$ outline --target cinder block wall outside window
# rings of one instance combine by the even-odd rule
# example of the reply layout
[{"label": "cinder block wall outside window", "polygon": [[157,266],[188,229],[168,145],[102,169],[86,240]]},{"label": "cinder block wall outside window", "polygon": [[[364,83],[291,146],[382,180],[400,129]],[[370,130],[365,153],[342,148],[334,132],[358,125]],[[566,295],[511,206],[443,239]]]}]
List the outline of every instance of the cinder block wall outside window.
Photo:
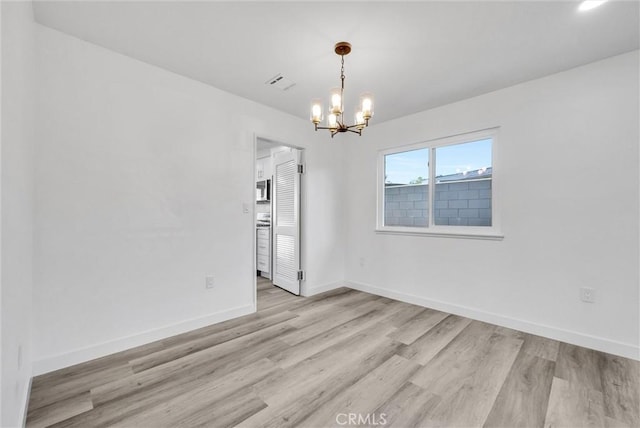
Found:
[{"label": "cinder block wall outside window", "polygon": [[[491,226],[491,179],[485,179],[453,182],[436,184],[434,220],[437,225]],[[428,188],[427,184],[417,184],[415,185],[402,185],[385,187],[385,226],[427,226],[429,205]]]}]

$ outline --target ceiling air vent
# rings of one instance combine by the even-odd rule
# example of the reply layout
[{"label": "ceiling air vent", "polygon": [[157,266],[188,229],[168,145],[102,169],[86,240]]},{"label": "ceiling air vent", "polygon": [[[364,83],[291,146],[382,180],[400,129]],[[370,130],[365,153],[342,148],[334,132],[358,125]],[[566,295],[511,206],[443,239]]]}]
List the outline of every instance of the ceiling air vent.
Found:
[{"label": "ceiling air vent", "polygon": [[265,84],[282,91],[286,91],[295,85],[296,83],[285,77],[281,74],[277,74],[277,75],[266,81]]}]

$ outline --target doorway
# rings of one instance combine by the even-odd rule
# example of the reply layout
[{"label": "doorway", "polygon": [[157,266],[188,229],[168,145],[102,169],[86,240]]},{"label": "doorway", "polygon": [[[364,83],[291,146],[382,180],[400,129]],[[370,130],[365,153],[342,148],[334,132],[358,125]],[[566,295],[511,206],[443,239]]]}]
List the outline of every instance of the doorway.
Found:
[{"label": "doorway", "polygon": [[[263,292],[270,287],[277,287],[299,297],[301,282],[303,278],[300,251],[300,228],[302,213],[301,209],[303,161],[303,150],[299,148],[261,137],[255,137],[255,170],[256,192],[255,215],[256,224],[255,257],[256,288]],[[258,297],[256,290],[256,305]]]}]

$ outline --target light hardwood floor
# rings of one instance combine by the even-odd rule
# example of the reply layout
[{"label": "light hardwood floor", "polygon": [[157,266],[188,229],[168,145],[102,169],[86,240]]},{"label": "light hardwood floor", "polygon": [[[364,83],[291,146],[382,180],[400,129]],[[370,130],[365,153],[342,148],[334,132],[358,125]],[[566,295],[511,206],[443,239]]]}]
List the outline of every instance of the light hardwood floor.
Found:
[{"label": "light hardwood floor", "polygon": [[257,313],[37,377],[33,381],[26,426],[90,427],[103,426],[142,427],[240,426],[245,427],[319,427],[342,426],[360,416],[361,426],[433,427],[440,426],[471,427],[481,426],[532,427],[640,426],[639,390],[639,362],[344,288],[309,298],[299,298],[259,280]]}]

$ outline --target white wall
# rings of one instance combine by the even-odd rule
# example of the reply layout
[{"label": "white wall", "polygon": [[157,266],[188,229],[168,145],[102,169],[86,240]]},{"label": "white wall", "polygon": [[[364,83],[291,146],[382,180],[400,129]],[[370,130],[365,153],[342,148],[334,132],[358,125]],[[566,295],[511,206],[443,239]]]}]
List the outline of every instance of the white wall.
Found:
[{"label": "white wall", "polygon": [[[2,307],[2,244],[1,246],[2,238],[2,229],[1,225],[2,217],[2,205],[1,201],[2,191],[2,165],[2,128],[3,130],[2,121],[2,104],[0,101],[0,310]],[[0,424],[2,423],[3,417],[3,392],[4,386],[2,373],[3,371],[2,340],[3,334],[2,335],[3,326],[1,313],[0,316]],[[2,85],[2,50],[0,45],[0,100],[3,100]],[[1,3],[0,5],[0,43],[3,38],[2,35],[3,28],[2,24],[3,18],[2,10],[3,10]]]},{"label": "white wall", "polygon": [[[355,287],[602,350],[638,358],[639,319],[638,236],[638,144],[639,138],[638,55],[636,51],[530,82],[372,127],[367,132],[366,145],[359,141],[349,143],[347,177],[348,236],[346,278]],[[384,235],[375,233],[377,150],[482,129],[499,126],[499,163],[494,166],[500,174],[503,241]],[[579,301],[579,286],[596,288],[596,304],[589,304]]]},{"label": "white wall", "polygon": [[[35,372],[40,373],[254,310],[254,264],[255,216],[242,213],[242,203],[252,206],[255,199],[254,162],[254,134],[305,148],[307,190],[315,196],[307,200],[304,257],[307,272],[306,293],[343,284],[344,273],[341,202],[333,196],[340,194],[342,183],[338,143],[322,139],[307,122],[55,31],[38,26],[39,121],[36,166],[36,262],[34,299],[35,319]],[[215,276],[215,288],[205,290],[205,275]]]},{"label": "white wall", "polygon": [[35,48],[33,14],[30,2],[1,2],[2,20],[2,120],[1,143],[1,198],[2,210],[1,233],[2,237],[1,254],[1,352],[2,356],[1,373],[1,427],[22,426],[25,411],[32,368],[32,271],[33,237],[33,196],[34,96]]}]

